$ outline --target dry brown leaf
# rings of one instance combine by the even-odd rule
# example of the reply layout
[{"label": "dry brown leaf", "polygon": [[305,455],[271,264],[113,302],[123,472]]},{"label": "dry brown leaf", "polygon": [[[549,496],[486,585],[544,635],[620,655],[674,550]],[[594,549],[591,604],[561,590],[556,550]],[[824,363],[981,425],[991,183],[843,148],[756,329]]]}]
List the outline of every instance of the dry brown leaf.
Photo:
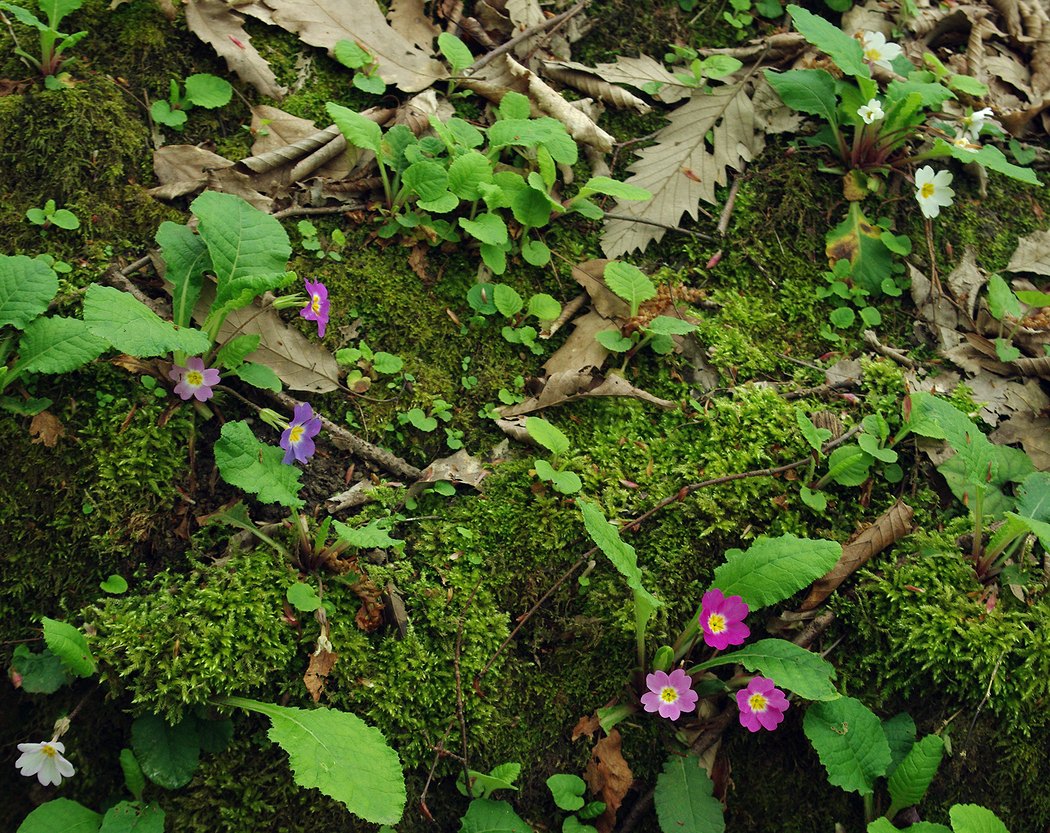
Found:
[{"label": "dry brown leaf", "polygon": [[226,62],[228,67],[244,82],[252,85],[264,96],[279,99],[285,94],[286,88],[280,86],[271,68],[251,43],[251,39],[243,27],[243,18],[221,0],[186,0],[186,26],[203,41],[211,46]]},{"label": "dry brown leaf", "polygon": [[1033,233],[1019,239],[1018,244],[1005,270],[1012,272],[1024,272],[1050,276],[1050,230],[1041,230]]},{"label": "dry brown leaf", "polygon": [[1009,419],[1001,423],[999,427],[988,436],[991,441],[998,444],[1007,444],[1020,443],[1038,471],[1050,471],[1050,418],[1029,412],[1019,411]]},{"label": "dry brown leaf", "polygon": [[[539,4],[538,0],[508,0],[505,4],[505,10],[512,24],[514,33],[522,31],[543,22],[545,18]],[[515,56],[524,59],[529,58],[543,43],[546,36],[545,32],[540,32],[515,44],[513,51]]]},{"label": "dry brown leaf", "polygon": [[549,407],[590,397],[607,397],[614,396],[635,398],[668,410],[678,407],[677,403],[657,397],[633,385],[621,376],[613,374],[606,376],[594,369],[590,371],[568,371],[551,375],[538,381],[543,387],[537,394],[520,403],[499,409],[501,415],[505,418],[527,414]]},{"label": "dry brown leaf", "polygon": [[480,460],[472,456],[463,448],[451,455],[435,460],[422,472],[418,480],[408,489],[408,494],[413,496],[419,494],[427,485],[440,481],[446,481],[479,489],[481,482],[490,474]]},{"label": "dry brown leaf", "polygon": [[424,0],[393,0],[390,7],[387,17],[391,27],[402,37],[426,53],[431,54],[434,50],[434,42],[441,30],[430,18],[426,13],[424,7]]},{"label": "dry brown leaf", "polygon": [[[252,127],[257,137],[252,147],[252,155],[239,163],[257,173],[267,173],[285,165],[295,165],[308,157],[315,162],[309,173],[337,180],[346,176],[354,166],[359,155],[358,148],[349,148],[341,132],[333,125],[321,131],[312,120],[299,118],[274,107],[259,105],[252,107]],[[293,181],[290,167],[285,173],[286,181]],[[302,179],[301,174],[294,179]]]},{"label": "dry brown leaf", "polygon": [[507,56],[502,55],[470,75],[459,80],[457,85],[468,89],[485,98],[494,104],[498,104],[506,93],[512,91],[527,95],[527,83],[526,79],[514,76],[510,71]]},{"label": "dry brown leaf", "polygon": [[808,611],[817,607],[855,571],[878,553],[892,545],[911,531],[914,510],[899,499],[895,504],[878,517],[873,524],[856,535],[844,546],[839,560],[829,573],[814,583],[807,597],[800,606],[800,611]]},{"label": "dry brown leaf", "polygon": [[592,68],[576,62],[562,62],[563,66],[585,72],[596,73],[610,83],[629,85],[641,90],[649,82],[656,82],[663,85],[652,97],[666,104],[673,104],[690,97],[696,88],[686,86],[661,63],[644,53],[637,58],[618,57],[615,62],[599,64]]},{"label": "dry brown leaf", "polygon": [[604,270],[610,261],[606,259],[593,259],[572,267],[572,276],[586,291],[590,297],[592,308],[606,319],[623,322],[630,314],[630,306],[606,286],[604,278]]},{"label": "dry brown leaf", "polygon": [[328,638],[328,626],[326,622],[322,626],[322,633],[318,641],[316,649],[311,656],[308,667],[303,678],[304,683],[313,701],[318,702],[326,684],[328,677],[338,658],[338,654],[331,651],[331,644]]},{"label": "dry brown leaf", "polygon": [[44,410],[34,415],[30,423],[29,432],[33,438],[31,442],[35,444],[42,444],[49,448],[54,448],[65,432],[64,426],[58,418],[48,411]]},{"label": "dry brown leaf", "polygon": [[337,42],[344,39],[356,42],[376,58],[378,75],[387,83],[395,85],[405,92],[416,92],[426,88],[436,81],[447,78],[447,71],[443,65],[393,29],[374,0],[262,0],[241,10],[256,17],[260,4],[270,10],[273,23],[297,35],[307,44],[332,50]]},{"label": "dry brown leaf", "polygon": [[592,793],[606,805],[605,812],[594,821],[599,833],[611,833],[615,826],[617,812],[633,783],[633,774],[621,751],[622,739],[618,729],[612,729],[607,737],[600,740],[595,744],[590,761],[585,770],[584,777]]},{"label": "dry brown leaf", "polygon": [[581,736],[589,738],[593,736],[600,728],[600,722],[597,715],[588,715],[580,718],[573,730],[571,736],[572,741],[578,740]]},{"label": "dry brown leaf", "polygon": [[183,145],[167,145],[156,150],[153,157],[154,170],[160,185],[149,190],[150,194],[160,199],[172,199],[192,193],[205,187],[212,172],[233,166],[234,162],[197,146],[181,144]]},{"label": "dry brown leaf", "polygon": [[[715,185],[726,185],[728,168],[739,170],[765,148],[765,135],[759,126],[746,84],[718,87],[709,95],[697,94],[670,116],[670,123],[656,135],[656,144],[639,152],[639,157],[628,169],[633,173],[626,181],[653,194],[652,200],[637,202],[617,202],[614,212],[669,226],[677,226],[684,213],[699,219],[698,204],[700,200],[715,203]],[[666,232],[665,228],[619,219],[606,220],[602,241],[603,252],[611,258],[645,247],[652,241],[660,241]],[[706,137],[711,134],[710,151]]]},{"label": "dry brown leaf", "polygon": [[964,251],[963,256],[946,280],[956,300],[962,308],[966,309],[972,321],[975,317],[975,313],[979,292],[987,281],[987,277],[977,266],[975,253],[972,247],[967,246]]},{"label": "dry brown leaf", "polygon": [[610,352],[598,342],[596,336],[600,332],[619,328],[597,312],[593,310],[572,320],[574,328],[563,344],[543,365],[546,374],[551,376],[566,372],[581,372],[589,368],[601,368]]},{"label": "dry brown leaf", "polygon": [[940,291],[935,292],[931,281],[909,262],[908,266],[911,283],[910,291],[920,319],[924,324],[936,346],[943,354],[959,345],[964,339],[959,331],[960,325],[959,309]]},{"label": "dry brown leaf", "polygon": [[544,61],[542,65],[544,74],[560,83],[569,85],[606,104],[621,108],[632,108],[642,115],[651,112],[651,107],[643,100],[621,87],[615,86],[601,77],[596,70],[583,71],[558,61]]}]

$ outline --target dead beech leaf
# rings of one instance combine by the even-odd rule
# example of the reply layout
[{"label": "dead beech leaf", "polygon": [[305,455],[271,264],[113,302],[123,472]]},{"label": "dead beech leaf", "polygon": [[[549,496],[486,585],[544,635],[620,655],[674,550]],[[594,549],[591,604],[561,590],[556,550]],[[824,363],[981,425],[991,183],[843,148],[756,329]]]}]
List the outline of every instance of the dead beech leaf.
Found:
[{"label": "dead beech leaf", "polygon": [[589,371],[568,371],[549,376],[539,381],[543,386],[539,393],[520,403],[499,409],[504,418],[528,414],[542,409],[588,397],[606,397],[613,396],[634,398],[670,410],[678,407],[677,403],[657,397],[631,384],[620,375],[612,374],[606,376],[593,369]]},{"label": "dead beech leaf", "polygon": [[[656,135],[656,144],[639,152],[639,157],[628,169],[632,174],[626,181],[653,194],[652,200],[637,202],[616,202],[615,213],[676,227],[684,213],[698,219],[698,201],[715,202],[715,186],[727,184],[727,169],[739,170],[765,148],[765,135],[759,126],[747,86],[740,83],[714,89],[709,95],[697,94],[672,113],[669,124]],[[660,241],[666,232],[665,228],[619,219],[606,220],[602,241],[603,252],[611,258],[645,247],[652,241]],[[710,132],[712,140],[709,147],[706,137]]]},{"label": "dead beech leaf", "polygon": [[1050,418],[1026,411],[1018,411],[1008,420],[1003,421],[998,428],[989,435],[989,439],[996,444],[1007,444],[1020,443],[1038,471],[1050,471]]},{"label": "dead beech leaf", "polygon": [[567,372],[581,372],[589,368],[601,368],[609,354],[608,350],[597,341],[596,336],[601,331],[617,329],[615,325],[597,312],[593,310],[572,320],[574,328],[562,346],[544,363],[543,368],[547,375],[552,376]]},{"label": "dead beech leaf", "polygon": [[231,167],[235,164],[226,158],[194,145],[181,144],[163,146],[155,151],[153,161],[155,173],[161,184],[149,190],[150,194],[160,199],[171,199],[189,194],[207,186],[211,172]]},{"label": "dead beech leaf", "polygon": [[1019,239],[1018,244],[1005,270],[1012,272],[1024,272],[1050,276],[1050,230],[1041,230],[1033,233]]},{"label": "dead beech leaf", "polygon": [[[311,171],[314,175],[337,180],[347,176],[359,155],[356,148],[348,148],[340,131],[335,126],[320,130],[313,121],[297,117],[271,106],[257,105],[252,107],[252,125],[257,137],[252,147],[252,155],[239,163],[257,173],[266,173],[279,167],[297,162],[323,149],[328,151],[326,159]],[[343,140],[340,147],[332,148],[333,142],[338,146],[341,136]]]},{"label": "dead beech leaf", "polygon": [[269,10],[273,23],[295,34],[306,44],[332,50],[337,42],[344,39],[356,42],[376,58],[378,75],[387,83],[395,85],[405,92],[417,92],[448,76],[445,67],[392,28],[374,0],[261,0],[241,10],[248,14],[263,17],[257,7],[261,6]]},{"label": "dead beech leaf", "polygon": [[435,460],[422,472],[418,480],[408,490],[409,495],[419,494],[426,485],[440,481],[446,481],[479,489],[481,482],[490,474],[480,460],[472,456],[463,448],[451,455]]},{"label": "dead beech leaf", "polygon": [[584,71],[568,66],[565,62],[547,61],[542,64],[544,74],[560,83],[569,85],[606,104],[621,108],[632,108],[640,114],[645,115],[653,109],[643,100],[621,87],[616,86],[601,78],[596,70]]},{"label": "dead beech leaf", "polygon": [[31,442],[35,444],[42,444],[49,448],[54,448],[65,432],[65,428],[59,419],[48,411],[44,410],[34,415],[30,423],[29,432],[33,438]]},{"label": "dead beech leaf", "polygon": [[975,252],[972,247],[967,246],[959,262],[946,279],[947,283],[960,306],[966,310],[972,322],[974,318],[980,289],[986,284],[987,278],[977,265]]},{"label": "dead beech leaf", "polygon": [[528,86],[526,79],[513,75],[510,70],[508,56],[502,55],[470,75],[459,80],[457,85],[472,91],[493,103],[498,104],[506,93],[512,91],[526,95]]},{"label": "dead beech leaf", "polygon": [[392,29],[405,39],[416,46],[425,53],[432,53],[434,48],[434,42],[441,31],[424,11],[424,0],[393,0],[387,18]]},{"label": "dead beech leaf", "polygon": [[911,531],[914,510],[902,501],[898,501],[877,518],[873,524],[856,535],[843,547],[842,555],[830,572],[814,583],[807,597],[800,607],[800,611],[810,611],[821,603],[856,570],[878,553],[892,545]]},{"label": "dead beech leaf", "polygon": [[607,737],[599,740],[592,751],[591,759],[585,770],[584,777],[591,792],[606,805],[605,812],[594,821],[599,833],[611,833],[615,826],[617,812],[633,783],[633,774],[621,751],[622,738],[618,730],[613,728]]},{"label": "dead beech leaf", "polygon": [[243,29],[243,18],[221,0],[186,0],[186,26],[200,39],[211,46],[241,80],[255,87],[261,95],[279,100],[286,92],[286,88],[280,86],[273,71],[251,43],[251,38]]}]

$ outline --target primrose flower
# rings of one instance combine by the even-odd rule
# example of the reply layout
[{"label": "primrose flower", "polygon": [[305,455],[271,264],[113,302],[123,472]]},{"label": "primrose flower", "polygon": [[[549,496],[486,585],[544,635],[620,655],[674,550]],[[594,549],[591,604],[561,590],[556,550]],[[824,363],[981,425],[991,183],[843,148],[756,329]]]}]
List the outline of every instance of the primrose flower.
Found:
[{"label": "primrose flower", "polygon": [[898,44],[886,41],[885,35],[880,32],[866,31],[862,33],[862,46],[864,59],[871,63],[886,69],[891,69],[891,61],[901,55],[902,51]]},{"label": "primrose flower", "polygon": [[944,170],[934,173],[932,166],[924,166],[915,172],[916,197],[923,215],[928,218],[936,218],[939,214],[941,208],[951,205],[954,197],[954,190],[949,187],[953,178],[952,172]]},{"label": "primrose flower", "polygon": [[200,357],[190,357],[184,366],[175,365],[169,373],[169,378],[178,383],[174,386],[174,393],[184,400],[195,398],[202,403],[213,396],[212,386],[216,385],[220,379],[220,372],[216,369],[205,368],[203,361]]},{"label": "primrose flower", "polygon": [[783,720],[783,714],[790,705],[782,691],[774,687],[773,680],[762,677],[754,677],[746,688],[736,692],[740,723],[751,732],[756,732],[763,728],[773,731]]},{"label": "primrose flower", "polygon": [[315,451],[314,437],[320,432],[322,425],[320,417],[314,415],[312,407],[309,403],[302,403],[295,406],[292,420],[282,434],[280,441],[280,447],[286,451],[282,463],[291,464],[293,460],[305,464]]},{"label": "primrose flower", "polygon": [[867,104],[861,106],[857,111],[857,115],[862,119],[865,124],[871,124],[876,121],[882,120],[886,115],[879,100],[874,98],[868,101]]},{"label": "primrose flower", "polygon": [[300,312],[300,316],[308,320],[317,322],[319,338],[323,338],[329,318],[330,310],[328,291],[323,282],[313,282],[304,279],[307,293],[309,297],[308,303]]},{"label": "primrose flower", "polygon": [[676,669],[669,674],[663,671],[647,674],[646,681],[649,691],[642,695],[641,700],[646,712],[658,712],[660,716],[674,720],[682,713],[694,711],[698,697],[691,687],[691,680],[684,670]]},{"label": "primrose flower", "polygon": [[62,755],[65,749],[64,744],[56,740],[39,743],[19,743],[18,749],[21,754],[15,763],[23,776],[30,777],[36,775],[41,785],[46,786],[53,784],[59,786],[63,778],[73,777],[74,769],[70,762]]},{"label": "primrose flower", "polygon": [[993,112],[990,107],[986,107],[967,115],[962,116],[962,125],[964,130],[975,140],[976,140],[984,126],[991,118]]},{"label": "primrose flower", "polygon": [[965,133],[961,133],[952,140],[952,144],[956,147],[967,151],[976,153],[980,149],[980,145],[972,142],[969,135]]},{"label": "primrose flower", "polygon": [[744,643],[750,634],[749,629],[743,622],[749,612],[749,608],[739,595],[725,597],[720,589],[711,589],[702,598],[699,617],[705,643],[711,647],[722,650],[731,645],[739,645]]}]

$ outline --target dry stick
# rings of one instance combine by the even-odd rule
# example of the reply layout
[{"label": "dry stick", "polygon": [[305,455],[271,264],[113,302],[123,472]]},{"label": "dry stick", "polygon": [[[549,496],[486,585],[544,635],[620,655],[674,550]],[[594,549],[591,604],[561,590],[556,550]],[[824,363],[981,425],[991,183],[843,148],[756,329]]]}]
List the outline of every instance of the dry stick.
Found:
[{"label": "dry stick", "polygon": [[716,229],[718,234],[723,237],[726,234],[737,196],[740,187],[741,177],[737,175],[734,179]]},{"label": "dry stick", "polygon": [[297,206],[284,209],[274,213],[274,218],[281,219],[286,217],[308,215],[319,215],[334,214],[351,211],[365,207],[365,202],[343,204],[334,206],[308,207],[301,207]]},{"label": "dry stick", "polygon": [[916,369],[917,363],[902,352],[893,348],[883,344],[873,330],[868,329],[863,332],[863,339],[865,344],[880,354],[910,369]]},{"label": "dry stick", "polygon": [[472,64],[466,71],[476,72],[485,66],[497,57],[508,52],[523,41],[537,34],[559,26],[583,10],[590,4],[590,0],[581,0],[573,8],[526,29],[495,49],[487,53]]}]

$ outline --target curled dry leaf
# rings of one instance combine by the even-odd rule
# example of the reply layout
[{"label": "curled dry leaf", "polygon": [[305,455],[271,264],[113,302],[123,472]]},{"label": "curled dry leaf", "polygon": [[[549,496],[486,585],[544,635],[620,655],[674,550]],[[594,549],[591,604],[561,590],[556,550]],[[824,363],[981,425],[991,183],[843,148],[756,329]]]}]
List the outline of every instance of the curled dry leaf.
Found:
[{"label": "curled dry leaf", "polygon": [[308,667],[304,675],[303,680],[309,694],[314,702],[318,702],[326,684],[328,677],[338,658],[338,654],[332,651],[332,646],[329,640],[329,626],[325,621],[321,627],[321,633],[315,650],[311,656]]},{"label": "curled dry leaf", "polygon": [[582,72],[594,73],[611,83],[628,85],[640,89],[650,83],[655,82],[663,85],[652,97],[666,104],[673,104],[692,95],[695,88],[686,86],[660,63],[650,56],[642,54],[637,58],[618,57],[615,62],[599,64],[592,68],[576,62],[561,62],[562,66]]},{"label": "curled dry leaf", "polygon": [[279,85],[271,68],[251,43],[251,39],[243,27],[243,18],[221,0],[186,0],[186,26],[203,41],[211,46],[241,80],[255,87],[259,93],[270,98],[280,99],[287,89]]},{"label": "curled dry leaf", "polygon": [[535,381],[542,386],[538,393],[520,403],[499,409],[504,417],[519,416],[564,403],[590,397],[631,397],[670,410],[678,407],[677,403],[657,397],[633,385],[621,376],[613,374],[607,376],[592,368],[592,371],[568,371],[551,375]]},{"label": "curled dry leaf", "polygon": [[895,504],[878,517],[873,524],[857,534],[844,546],[841,557],[829,573],[814,583],[807,597],[800,606],[800,611],[808,611],[817,607],[847,578],[875,555],[891,546],[911,531],[914,510],[899,499]]},{"label": "curled dry leaf", "polygon": [[501,55],[480,69],[458,81],[458,86],[468,89],[497,105],[506,93],[512,91],[527,95],[528,89],[527,78],[515,76],[511,71],[509,63],[510,59],[505,55]]},{"label": "curled dry leaf", "polygon": [[553,61],[546,61],[541,64],[544,74],[560,83],[569,85],[606,104],[620,108],[632,108],[642,115],[649,113],[652,108],[643,100],[621,87],[616,86],[603,79],[595,70],[582,71],[569,65],[565,62]]},{"label": "curled dry leaf", "polygon": [[[341,179],[349,173],[359,156],[357,148],[348,148],[345,138],[334,125],[321,131],[312,120],[296,117],[277,108],[264,105],[257,105],[252,108],[252,127],[257,137],[252,147],[252,155],[239,163],[257,174],[264,174],[282,168],[286,168],[278,179],[283,184],[300,179],[307,173],[332,179]],[[311,160],[310,171],[303,171],[304,166],[297,164],[307,159]],[[301,172],[295,179],[290,176],[293,166]]]},{"label": "curled dry leaf", "polygon": [[586,768],[584,778],[591,792],[606,805],[606,810],[594,821],[599,833],[611,833],[615,826],[617,812],[633,783],[633,774],[621,751],[622,738],[618,730],[613,728],[607,737],[599,740],[592,751],[591,759]]},{"label": "curled dry leaf", "polygon": [[156,150],[153,157],[154,171],[161,184],[148,190],[151,195],[160,199],[171,199],[193,193],[207,186],[212,174],[216,171],[232,167],[234,162],[216,154],[194,145],[167,145]]},{"label": "curled dry leaf", "polygon": [[49,448],[54,448],[65,432],[64,426],[56,416],[48,411],[44,410],[34,415],[30,423],[29,430],[33,444],[42,444]]}]

